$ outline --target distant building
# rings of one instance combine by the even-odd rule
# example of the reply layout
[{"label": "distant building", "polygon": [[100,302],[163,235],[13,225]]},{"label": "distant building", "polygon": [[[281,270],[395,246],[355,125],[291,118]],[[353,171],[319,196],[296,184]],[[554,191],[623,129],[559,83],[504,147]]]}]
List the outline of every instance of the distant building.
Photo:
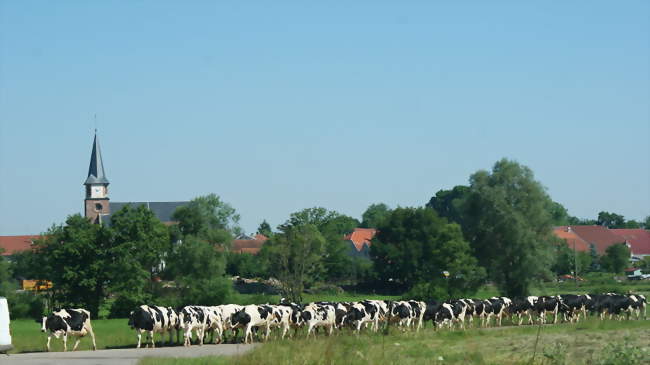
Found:
[{"label": "distant building", "polygon": [[566,241],[569,248],[574,249],[579,252],[590,252],[593,247],[599,255],[605,254],[608,247],[617,244],[625,244],[630,248],[632,260],[639,260],[645,256],[650,256],[650,231],[642,229],[609,229],[606,227],[595,225],[577,225],[573,226],[561,226],[554,228],[554,233],[557,237]]},{"label": "distant building", "polygon": [[144,206],[148,209],[162,222],[169,225],[174,223],[172,216],[177,207],[183,206],[189,203],[188,201],[166,202],[110,202],[108,191],[108,187],[110,183],[105,174],[101,152],[97,135],[95,133],[92,149],[87,178],[84,183],[86,192],[84,203],[84,215],[94,223],[99,224],[110,224],[110,220],[111,214],[118,211],[127,205],[133,208],[140,206]]},{"label": "distant building", "polygon": [[239,236],[232,241],[231,245],[230,252],[239,253],[243,253],[258,254],[264,244],[268,241],[268,237],[261,234],[257,234],[253,237],[243,235]]},{"label": "distant building", "polygon": [[650,256],[650,231],[643,229],[610,229],[611,232],[623,238],[630,247],[632,252],[632,260],[640,260],[646,256]]},{"label": "distant building", "polygon": [[30,250],[36,240],[42,237],[39,235],[19,235],[17,236],[0,236],[0,248],[2,252],[0,254],[1,256],[10,257],[15,254],[23,251]]},{"label": "distant building", "polygon": [[377,233],[377,230],[373,228],[355,228],[354,231],[344,236],[344,240],[348,243],[349,247],[348,252],[349,255],[355,257],[360,257],[369,259],[370,257],[369,252],[370,254],[371,241]]}]

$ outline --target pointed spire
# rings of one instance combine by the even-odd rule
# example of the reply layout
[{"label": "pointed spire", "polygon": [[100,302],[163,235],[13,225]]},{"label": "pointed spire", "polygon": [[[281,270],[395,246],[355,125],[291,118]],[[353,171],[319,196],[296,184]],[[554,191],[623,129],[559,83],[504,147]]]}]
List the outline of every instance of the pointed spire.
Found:
[{"label": "pointed spire", "polygon": [[88,174],[87,178],[84,185],[95,184],[104,184],[108,185],[109,183],[105,175],[97,134],[95,129],[95,134],[89,167]]}]

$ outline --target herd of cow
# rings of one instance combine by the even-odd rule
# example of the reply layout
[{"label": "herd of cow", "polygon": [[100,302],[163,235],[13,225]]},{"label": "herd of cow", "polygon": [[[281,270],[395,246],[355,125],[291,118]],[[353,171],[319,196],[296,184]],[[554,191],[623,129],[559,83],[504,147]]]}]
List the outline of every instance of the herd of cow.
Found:
[{"label": "herd of cow", "polygon": [[[602,319],[606,317],[620,319],[633,317],[646,319],[647,297],[637,294],[624,295],[608,293],[604,294],[543,296],[530,296],[523,298],[494,297],[489,299],[461,299],[442,302],[365,300],[357,302],[317,302],[301,305],[281,300],[279,305],[250,305],[188,306],[178,309],[157,306],[143,305],[131,312],[128,324],[137,333],[137,348],[141,348],[143,332],[147,334],[144,347],[155,347],[154,334],[169,334],[169,343],[173,344],[173,334],[176,333],[176,342],[179,343],[182,334],[184,346],[190,346],[196,333],[196,343],[203,344],[209,334],[211,343],[223,343],[227,334],[231,335],[230,341],[236,342],[240,328],[244,333],[243,343],[252,343],[254,334],[266,342],[273,328],[279,329],[279,337],[291,336],[291,329],[296,335],[301,328],[306,328],[306,336],[314,335],[321,327],[330,335],[335,329],[340,330],[347,328],[357,333],[364,329],[377,332],[381,325],[395,326],[403,330],[412,329],[417,331],[430,321],[434,328],[456,328],[463,329],[467,326],[501,326],[503,317],[510,317],[513,324],[520,325],[525,321],[529,324],[564,321],[575,322],[589,314],[595,315]],[[92,337],[93,349],[96,349],[95,338],[90,321],[90,313],[84,309],[62,309],[42,318],[42,332],[48,332],[47,347],[49,352],[51,336],[63,338],[64,350],[67,350],[67,335],[77,337],[73,350],[77,348],[80,338],[88,334]]]}]

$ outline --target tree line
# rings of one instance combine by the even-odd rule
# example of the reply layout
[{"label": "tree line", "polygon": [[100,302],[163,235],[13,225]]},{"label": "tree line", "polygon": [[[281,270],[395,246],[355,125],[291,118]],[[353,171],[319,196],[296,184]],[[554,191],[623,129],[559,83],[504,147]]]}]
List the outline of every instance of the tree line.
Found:
[{"label": "tree line", "polygon": [[[468,184],[439,191],[421,207],[399,207],[392,209],[383,203],[373,204],[362,214],[362,221],[318,206],[294,213],[274,230],[265,220],[256,231],[270,238],[257,255],[230,252],[230,244],[242,231],[237,210],[214,194],[198,197],[175,211],[173,218],[178,224],[165,225],[143,206],[134,208],[127,206],[112,215],[110,225],[97,225],[78,214],[69,216],[64,224],[54,225],[37,241],[33,250],[16,255],[11,263],[0,259],[0,295],[7,295],[21,314],[36,316],[43,309],[40,297],[15,293],[12,278],[35,278],[51,281],[54,287],[45,294],[49,305],[82,306],[97,314],[122,318],[137,305],[144,303],[177,306],[199,303],[213,305],[237,301],[230,276],[277,278],[281,284],[282,295],[300,303],[304,290],[344,285],[374,290],[393,290],[418,299],[468,297],[488,281],[494,283],[505,296],[527,295],[536,282],[554,279],[559,274],[606,270],[619,273],[627,264],[630,252],[625,245],[613,245],[602,258],[593,252],[577,254],[552,234],[553,225],[600,224],[611,228],[648,226],[648,217],[644,222],[628,221],[615,213],[601,212],[594,221],[572,217],[562,205],[553,201],[529,168],[514,161],[504,159],[497,162],[490,171],[480,170],[470,176]],[[343,236],[358,227],[378,229],[370,250],[370,260],[351,256]]]}]

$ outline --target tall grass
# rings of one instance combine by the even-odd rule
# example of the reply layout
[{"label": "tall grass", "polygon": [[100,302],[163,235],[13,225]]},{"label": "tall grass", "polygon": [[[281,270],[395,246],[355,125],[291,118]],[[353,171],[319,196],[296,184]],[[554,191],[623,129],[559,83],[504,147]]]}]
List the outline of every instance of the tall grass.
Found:
[{"label": "tall grass", "polygon": [[[465,331],[435,331],[430,327],[418,332],[402,332],[396,328],[391,328],[387,335],[365,332],[358,336],[345,331],[330,337],[324,336],[307,339],[274,340],[242,356],[231,358],[211,357],[195,359],[145,359],[138,365],[213,364],[227,363],[240,365],[259,364],[491,364],[519,364],[530,363],[537,336],[538,326],[525,326],[505,328],[473,329]],[[600,364],[599,359],[604,359],[607,343],[622,344],[638,354],[650,356],[650,321],[601,321],[591,319],[581,324],[564,324],[542,327],[535,364],[565,363],[570,364]]]}]

